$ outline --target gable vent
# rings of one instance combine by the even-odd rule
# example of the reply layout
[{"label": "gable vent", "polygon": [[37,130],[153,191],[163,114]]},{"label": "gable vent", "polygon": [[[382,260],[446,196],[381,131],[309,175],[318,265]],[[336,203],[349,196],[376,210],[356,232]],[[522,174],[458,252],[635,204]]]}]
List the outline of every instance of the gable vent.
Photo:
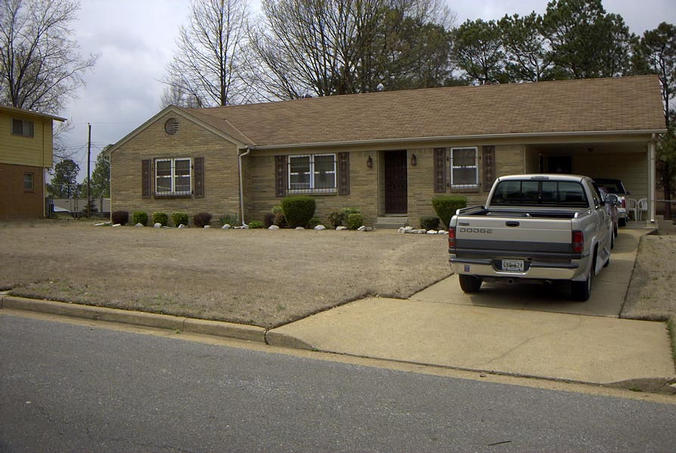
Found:
[{"label": "gable vent", "polygon": [[175,118],[169,118],[165,123],[164,127],[165,131],[168,135],[173,135],[178,131],[179,125],[178,120]]}]

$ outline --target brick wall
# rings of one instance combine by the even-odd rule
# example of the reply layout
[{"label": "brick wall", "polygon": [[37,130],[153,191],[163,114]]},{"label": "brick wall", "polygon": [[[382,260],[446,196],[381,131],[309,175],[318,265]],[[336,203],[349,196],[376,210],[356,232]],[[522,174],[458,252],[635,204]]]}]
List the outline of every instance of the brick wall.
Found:
[{"label": "brick wall", "polygon": [[[167,119],[176,116],[169,114],[159,119],[115,150],[111,156],[111,210],[137,211],[170,213],[179,211],[186,212],[191,216],[199,212],[210,212],[215,218],[226,213],[238,214],[239,208],[238,163],[236,146],[204,128],[188,120],[178,117],[179,125],[175,134],[170,135],[165,132],[164,126]],[[203,198],[195,198],[193,194],[187,198],[158,198],[154,196],[142,198],[142,190],[141,161],[145,159],[185,157],[205,157],[204,186],[205,194]],[[192,182],[194,189],[194,167]]]},{"label": "brick wall", "polygon": [[[0,163],[0,219],[12,219],[35,218],[43,217],[44,209],[43,178],[43,168],[39,167],[20,165],[15,165]],[[24,190],[24,174],[33,174],[33,190]]]}]

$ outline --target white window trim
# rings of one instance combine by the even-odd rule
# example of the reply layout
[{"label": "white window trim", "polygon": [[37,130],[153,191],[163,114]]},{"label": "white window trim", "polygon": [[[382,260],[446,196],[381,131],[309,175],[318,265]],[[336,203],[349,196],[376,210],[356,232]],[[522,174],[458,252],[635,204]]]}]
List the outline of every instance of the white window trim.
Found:
[{"label": "white window trim", "polygon": [[[450,164],[451,184],[451,188],[475,188],[479,187],[478,157],[478,147],[457,147],[455,148],[451,148]],[[474,168],[475,172],[475,178],[474,176],[475,183],[471,184],[455,184],[453,178],[454,173],[453,170],[457,168],[457,169],[464,168]],[[474,159],[475,165],[471,166],[454,166],[454,150],[469,150],[474,150]]]},{"label": "white window trim", "polygon": [[[290,155],[288,156],[287,167],[288,177],[287,188],[289,193],[310,193],[314,192],[323,193],[332,193],[337,191],[337,155],[334,153],[325,153],[323,154],[314,154]],[[304,158],[309,157],[310,188],[304,189],[291,189],[291,162],[292,158]],[[333,170],[326,173],[334,175],[334,183],[333,187],[327,188],[315,188],[315,157],[326,157],[327,155],[333,158]]]},{"label": "white window trim", "polygon": [[[155,160],[154,170],[155,192],[156,195],[192,195],[192,158],[160,158]],[[190,188],[186,191],[181,191],[177,192],[175,188],[175,180],[176,176],[175,169],[176,165],[174,164],[179,161],[188,161],[188,175]],[[160,191],[158,188],[158,178],[161,177],[157,174],[159,162],[170,162],[170,176],[160,176],[163,178],[170,178],[170,191]]]}]

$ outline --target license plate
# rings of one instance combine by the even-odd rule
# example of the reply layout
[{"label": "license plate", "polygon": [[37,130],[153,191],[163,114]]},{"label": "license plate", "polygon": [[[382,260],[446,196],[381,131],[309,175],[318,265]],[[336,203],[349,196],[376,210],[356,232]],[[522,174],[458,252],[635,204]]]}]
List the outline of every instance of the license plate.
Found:
[{"label": "license plate", "polygon": [[519,272],[524,272],[524,260],[502,259],[502,271]]}]

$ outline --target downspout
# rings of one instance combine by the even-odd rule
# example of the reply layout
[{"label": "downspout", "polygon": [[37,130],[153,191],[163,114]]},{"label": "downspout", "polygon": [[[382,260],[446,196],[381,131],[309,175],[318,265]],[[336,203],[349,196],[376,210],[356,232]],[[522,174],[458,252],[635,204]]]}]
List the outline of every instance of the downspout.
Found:
[{"label": "downspout", "polygon": [[244,202],[243,183],[242,158],[250,153],[251,149],[249,147],[245,147],[246,151],[238,154],[238,160],[239,182],[239,187],[240,209],[240,218],[242,226],[246,225],[244,218]]},{"label": "downspout", "polygon": [[656,151],[655,153],[656,133],[652,133],[652,138],[649,144],[649,205],[649,209],[650,223],[654,224],[656,211],[655,202],[656,165]]}]

